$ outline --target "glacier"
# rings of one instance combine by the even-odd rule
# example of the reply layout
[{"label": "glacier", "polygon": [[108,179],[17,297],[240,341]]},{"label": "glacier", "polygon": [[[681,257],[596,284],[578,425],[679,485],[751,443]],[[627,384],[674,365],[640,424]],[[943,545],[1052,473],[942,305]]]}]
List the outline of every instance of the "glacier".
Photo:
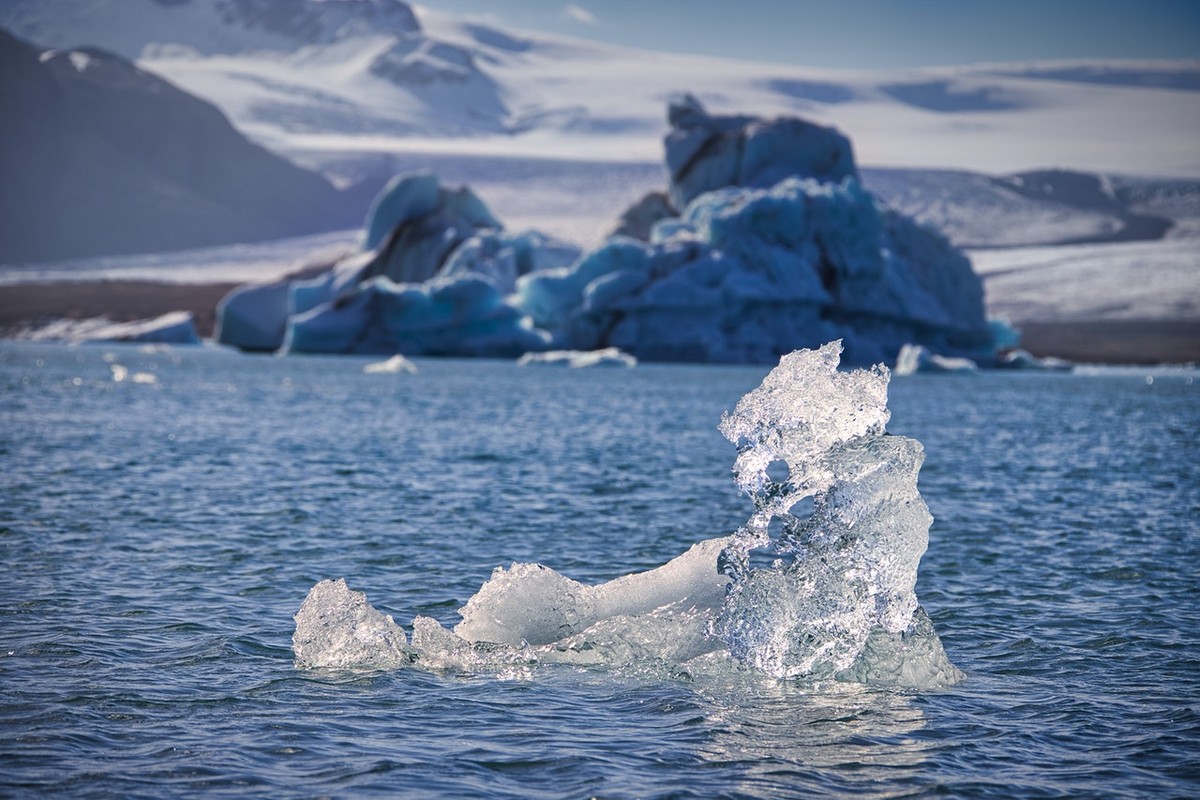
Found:
[{"label": "glacier", "polygon": [[1002,174],[1053,165],[1112,174],[1197,176],[1194,142],[1198,111],[1185,92],[1199,80],[1196,61],[1089,61],[959,65],[905,70],[836,70],[641,50],[526,30],[506,30],[473,18],[390,0],[286,0],[212,0],[116,2],[112,0],[7,0],[0,4],[0,25],[52,47],[71,48],[87,42],[117,52],[219,106],[237,127],[261,143],[321,171],[353,152],[369,162],[380,149],[397,152],[443,151],[538,158],[577,156],[626,162],[654,160],[663,99],[686,83],[703,88],[710,103],[768,114],[801,113],[852,130],[864,164],[899,167],[940,167]]},{"label": "glacier", "polygon": [[646,241],[616,234],[589,252],[536,232],[510,233],[469,188],[448,189],[430,172],[400,175],[381,192],[367,216],[360,249],[318,276],[238,288],[220,305],[217,340],[246,349],[301,353],[350,353],[506,357],[550,350],[595,351],[613,347],[641,361],[772,363],[782,354],[835,339],[844,341],[846,364],[895,363],[902,345],[915,344],[938,356],[993,360],[995,342],[984,313],[982,284],[967,258],[943,237],[879,203],[860,183],[849,140],[837,131],[795,119],[765,120],[740,116],[710,116],[695,98],[686,96],[672,103],[667,114],[673,126],[665,141],[670,193],[625,216],[649,233]]},{"label": "glacier", "polygon": [[[962,680],[914,594],[918,564],[927,547],[931,516],[915,485],[924,453],[919,441],[886,433],[888,369],[880,364],[868,370],[839,371],[842,343],[832,342],[818,349],[792,352],[720,422],[720,430],[738,449],[733,473],[739,489],[753,501],[754,511],[747,523],[730,535],[702,540],[662,566],[597,585],[585,585],[537,562],[498,567],[458,612],[461,620],[451,631],[429,616],[413,618],[411,640],[393,618],[377,611],[342,579],[321,581],[312,588],[296,615],[293,645],[296,667],[326,669],[422,669],[473,674],[505,674],[543,664],[562,664],[678,676],[730,677],[748,670],[771,678],[813,683],[831,681],[910,688],[940,687]],[[805,517],[796,508],[812,497],[812,513]],[[760,567],[759,552],[774,560]]]}]

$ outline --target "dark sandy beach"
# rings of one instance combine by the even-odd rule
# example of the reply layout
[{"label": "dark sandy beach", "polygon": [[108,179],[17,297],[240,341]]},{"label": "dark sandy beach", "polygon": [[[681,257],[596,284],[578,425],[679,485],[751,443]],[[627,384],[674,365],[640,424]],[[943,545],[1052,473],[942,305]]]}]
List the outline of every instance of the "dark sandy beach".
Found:
[{"label": "dark sandy beach", "polygon": [[1082,363],[1127,364],[1180,364],[1200,362],[1200,322],[1160,320],[1110,320],[1098,321],[1025,322],[1016,324],[1022,333],[1023,346],[1037,356],[1054,356]]},{"label": "dark sandy beach", "polygon": [[215,319],[215,308],[220,299],[238,284],[230,283],[200,284],[180,284],[145,281],[73,281],[0,285],[0,336],[9,337],[57,319],[84,319],[104,317],[114,322],[125,322],[156,317],[171,311],[192,311],[198,332],[203,338],[211,335]]}]

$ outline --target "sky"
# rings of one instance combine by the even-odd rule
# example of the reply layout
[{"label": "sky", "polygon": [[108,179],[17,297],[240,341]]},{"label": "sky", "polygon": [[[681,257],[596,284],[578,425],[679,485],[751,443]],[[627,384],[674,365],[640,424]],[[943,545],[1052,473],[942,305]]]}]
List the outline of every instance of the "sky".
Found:
[{"label": "sky", "polygon": [[1106,58],[1200,59],[1200,0],[573,0],[421,0],[420,5],[439,11],[478,18],[501,26],[553,32],[641,48],[835,68],[898,68],[1049,59]]}]

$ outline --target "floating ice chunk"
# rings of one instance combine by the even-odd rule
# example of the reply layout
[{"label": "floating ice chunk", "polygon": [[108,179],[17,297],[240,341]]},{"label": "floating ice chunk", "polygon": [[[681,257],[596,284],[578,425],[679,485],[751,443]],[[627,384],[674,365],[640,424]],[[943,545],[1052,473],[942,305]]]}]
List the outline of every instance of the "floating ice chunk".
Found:
[{"label": "floating ice chunk", "polygon": [[540,365],[549,366],[564,366],[572,368],[583,368],[599,366],[618,366],[631,368],[637,365],[637,359],[614,347],[610,347],[595,351],[582,351],[562,350],[523,354],[517,361],[518,366]]},{"label": "floating ice chunk", "polygon": [[[890,416],[886,401],[888,372],[884,366],[850,372],[838,372],[842,343],[832,342],[815,351],[798,351],[782,357],[778,366],[769,373],[760,386],[740,399],[733,412],[724,416],[719,427],[722,434],[739,447],[734,472],[739,489],[764,502],[762,509],[771,513],[786,513],[799,498],[831,487],[834,476],[827,457],[836,446],[867,435],[881,435]],[[787,483],[793,494],[772,493],[777,486],[768,478],[767,467],[778,460],[785,463],[789,471]]]},{"label": "floating ice chunk", "polygon": [[528,351],[545,349],[549,337],[535,329],[522,314],[507,303],[491,281],[473,274],[457,279],[436,280],[418,284],[397,284],[385,277],[372,278],[336,302],[324,304],[289,319],[283,350],[294,353],[403,353],[414,355],[514,358]]},{"label": "floating ice chunk", "polygon": [[979,372],[979,366],[970,359],[937,355],[920,345],[906,344],[901,349],[897,357],[894,373],[899,376],[905,376],[921,372],[971,374]]},{"label": "floating ice chunk", "polygon": [[1074,366],[1070,361],[1053,357],[1039,358],[1022,349],[1016,349],[1003,353],[997,360],[996,367],[1006,369],[1048,371],[1071,371]]},{"label": "floating ice chunk", "polygon": [[[757,510],[726,551],[726,568],[733,581],[713,627],[734,657],[777,677],[815,679],[876,675],[917,687],[952,682],[959,673],[950,665],[931,626],[922,623],[914,587],[932,518],[917,489],[917,477],[924,455],[919,441],[885,434],[888,373],[884,367],[839,374],[840,343],[834,342],[814,351],[801,351],[784,357],[759,388],[747,394],[721,423],[721,432],[740,445],[734,472],[740,487],[753,497]],[[752,568],[748,552],[769,545],[780,557],[771,568]],[[807,520],[789,514],[798,501],[812,495],[815,509]],[[790,474],[780,482],[772,479],[766,468],[778,460],[787,465]],[[773,520],[783,524],[774,542],[767,530]]]},{"label": "floating ice chunk", "polygon": [[367,374],[396,374],[403,372],[410,374],[415,374],[419,371],[414,363],[398,353],[385,361],[369,363],[363,366],[363,372]]},{"label": "floating ice chunk", "polygon": [[214,341],[248,351],[261,352],[273,352],[282,344],[288,316],[289,281],[283,280],[268,283],[248,284],[236,288],[222,298],[217,305]]},{"label": "floating ice chunk", "polygon": [[[721,421],[721,431],[739,446],[734,472],[739,486],[753,498],[756,512],[735,535],[703,541],[661,567],[590,587],[541,565],[527,563],[498,568],[459,612],[463,620],[450,632],[429,618],[416,618],[411,648],[397,627],[339,581],[318,583],[297,615],[296,660],[302,666],[399,666],[411,661],[424,668],[474,671],[528,667],[537,663],[565,663],[641,669],[665,667],[671,675],[701,663],[706,672],[741,669],[735,661],[781,679],[858,681],[874,685],[921,687],[946,685],[961,679],[914,594],[918,563],[925,550],[932,518],[915,485],[924,454],[919,441],[885,434],[888,372],[884,367],[839,373],[840,343],[790,354]],[[752,566],[750,552],[768,546],[777,557],[769,569]],[[812,496],[814,510],[806,520],[791,514],[798,500]],[[780,461],[791,471],[785,479],[767,470]],[[768,532],[773,520],[782,523],[774,540]]]},{"label": "floating ice chunk", "polygon": [[174,311],[155,318],[128,322],[114,323],[105,318],[78,320],[58,320],[24,334],[23,338],[48,341],[91,342],[130,342],[176,344],[200,344],[200,339],[196,331],[192,312]]},{"label": "floating ice chunk", "polygon": [[157,376],[152,373],[144,372],[133,372],[132,374],[128,368],[118,363],[110,363],[110,367],[113,381],[117,383],[129,381],[136,384],[152,385],[157,383]]},{"label": "floating ice chunk", "polygon": [[307,668],[364,669],[393,669],[406,665],[412,660],[404,632],[396,625],[391,616],[383,614],[368,604],[364,593],[350,590],[343,579],[321,581],[312,588],[294,618],[296,627],[293,637],[293,649],[297,666]]},{"label": "floating ice chunk", "polygon": [[845,341],[847,361],[854,364],[891,363],[903,342],[915,341],[944,354],[992,355],[992,336],[984,317],[982,286],[966,258],[941,237],[879,206],[854,178],[834,183],[789,177],[768,189],[724,188],[698,196],[677,220],[661,220],[653,226],[649,244],[615,237],[568,268],[526,276],[518,281],[515,303],[538,326],[552,332],[556,348],[585,350],[614,345],[644,361],[775,362],[778,354],[840,338]]},{"label": "floating ice chunk", "polygon": [[728,579],[717,571],[717,558],[729,540],[722,538],[700,542],[678,557],[654,570],[625,576],[597,586],[587,586],[539,564],[514,564],[509,569],[497,568],[491,577],[459,612],[463,619],[453,630],[459,637],[474,642],[481,641],[514,645],[546,645],[579,634],[601,621],[621,616],[635,616],[668,609],[682,612],[694,609],[713,609],[723,600]]},{"label": "floating ice chunk", "polygon": [[404,353],[451,356],[515,357],[526,351],[546,349],[551,335],[536,329],[525,313],[506,300],[519,279],[565,267],[577,260],[579,248],[536,232],[507,234],[480,199],[467,188],[444,189],[430,172],[398,177],[377,197],[367,220],[363,251],[344,257],[307,280],[290,279],[262,285],[241,287],[223,299],[219,307],[218,341],[251,350],[315,353]]}]

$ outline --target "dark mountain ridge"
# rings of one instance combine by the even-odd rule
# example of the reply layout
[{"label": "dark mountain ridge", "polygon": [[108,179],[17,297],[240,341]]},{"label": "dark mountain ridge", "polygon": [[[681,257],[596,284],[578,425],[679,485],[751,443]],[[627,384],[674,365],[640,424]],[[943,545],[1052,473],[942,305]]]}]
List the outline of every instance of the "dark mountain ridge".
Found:
[{"label": "dark mountain ridge", "polygon": [[0,222],[0,262],[13,263],[170,250],[275,238],[353,226],[358,216],[344,211],[340,193],[322,176],[303,169],[253,143],[237,132],[217,108],[108,51],[89,47],[66,50],[43,50],[0,29]]}]

